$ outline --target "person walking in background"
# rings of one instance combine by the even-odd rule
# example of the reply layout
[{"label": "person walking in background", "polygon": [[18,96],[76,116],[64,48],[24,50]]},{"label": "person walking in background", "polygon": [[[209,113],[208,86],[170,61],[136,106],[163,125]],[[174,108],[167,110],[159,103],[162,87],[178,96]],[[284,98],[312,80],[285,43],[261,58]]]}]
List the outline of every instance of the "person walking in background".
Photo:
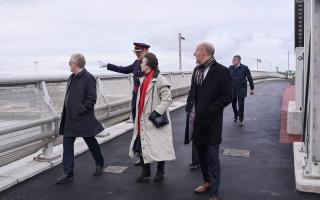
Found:
[{"label": "person walking in background", "polygon": [[254,85],[250,70],[249,70],[248,66],[242,64],[240,55],[235,55],[232,61],[233,65],[229,66],[229,71],[232,78],[233,85],[232,94],[232,106],[234,114],[234,122],[237,122],[239,117],[239,125],[242,126],[244,125],[244,104],[245,98],[247,95],[247,82],[248,80],[250,86],[251,92],[250,90],[250,95],[254,95]]},{"label": "person walking in background", "polygon": [[60,135],[63,135],[63,167],[64,171],[63,175],[56,180],[56,184],[63,184],[73,180],[74,156],[74,144],[76,137],[82,137],[86,143],[95,161],[96,168],[92,175],[101,175],[104,165],[104,159],[99,145],[95,137],[99,133],[103,131],[104,129],[97,119],[95,118],[94,107],[97,98],[96,85],[96,78],[92,75],[84,68],[86,63],[85,57],[81,54],[75,54],[71,56],[69,63],[70,69],[72,73],[67,82],[67,87],[62,114],[59,132]]},{"label": "person walking in background", "polygon": [[[134,47],[133,53],[134,52],[137,58],[131,65],[125,67],[121,66],[118,66],[110,63],[106,65],[105,65],[101,67],[106,67],[107,69],[108,70],[124,74],[128,74],[132,73],[133,75],[133,84],[132,99],[131,104],[132,112],[132,116],[133,122],[135,121],[136,111],[136,103],[137,95],[140,84],[139,78],[143,77],[143,73],[140,66],[145,53],[149,52],[150,45],[143,43],[133,43]],[[138,160],[135,164],[136,166],[140,166],[142,161]]]},{"label": "person walking in background", "polygon": [[[204,182],[204,183],[195,189],[195,193],[203,193],[210,190],[210,200],[217,200],[220,183],[220,170],[219,147],[222,141],[222,134],[223,114],[224,108],[232,101],[232,83],[230,75],[227,68],[216,61],[214,57],[215,49],[211,43],[202,43],[197,46],[194,55],[196,59],[197,67],[194,69],[191,82],[191,88],[189,92],[186,107],[187,117],[185,137],[185,143],[188,143],[192,140],[197,147],[201,170]],[[189,121],[193,119],[193,123]]]},{"label": "person walking in background", "polygon": [[142,171],[141,175],[137,177],[136,181],[140,183],[151,176],[150,163],[158,161],[157,172],[153,179],[155,182],[162,181],[164,177],[164,171],[165,161],[175,160],[175,155],[173,143],[171,122],[169,112],[169,107],[172,102],[170,87],[170,84],[165,77],[161,75],[158,66],[158,58],[152,53],[145,53],[141,66],[142,71],[144,72],[144,77],[140,79],[142,83],[138,91],[136,117],[132,139],[129,150],[129,157],[139,156],[142,163]]}]

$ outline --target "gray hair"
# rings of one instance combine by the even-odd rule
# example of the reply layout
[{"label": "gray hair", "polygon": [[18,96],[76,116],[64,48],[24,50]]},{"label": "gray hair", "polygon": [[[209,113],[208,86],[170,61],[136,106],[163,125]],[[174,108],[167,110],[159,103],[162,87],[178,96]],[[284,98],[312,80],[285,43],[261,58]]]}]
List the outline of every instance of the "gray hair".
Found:
[{"label": "gray hair", "polygon": [[236,55],[234,56],[232,57],[234,58],[238,58],[241,62],[241,56],[240,55]]},{"label": "gray hair", "polygon": [[208,42],[204,42],[200,44],[199,43],[199,47],[203,49],[206,53],[208,56],[213,56],[215,52],[215,48],[214,48],[213,44],[212,44]]},{"label": "gray hair", "polygon": [[81,54],[74,54],[72,55],[71,56],[71,60],[72,60],[78,64],[80,68],[84,68],[86,64],[86,60],[84,56]]}]

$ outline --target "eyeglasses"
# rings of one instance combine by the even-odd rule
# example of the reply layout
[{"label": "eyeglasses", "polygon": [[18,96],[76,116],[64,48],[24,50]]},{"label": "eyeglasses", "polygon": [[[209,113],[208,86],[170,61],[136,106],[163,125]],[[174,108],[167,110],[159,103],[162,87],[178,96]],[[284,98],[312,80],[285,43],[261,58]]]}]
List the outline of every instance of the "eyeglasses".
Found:
[{"label": "eyeglasses", "polygon": [[78,64],[75,62],[69,61],[69,66],[73,63],[74,64]]}]

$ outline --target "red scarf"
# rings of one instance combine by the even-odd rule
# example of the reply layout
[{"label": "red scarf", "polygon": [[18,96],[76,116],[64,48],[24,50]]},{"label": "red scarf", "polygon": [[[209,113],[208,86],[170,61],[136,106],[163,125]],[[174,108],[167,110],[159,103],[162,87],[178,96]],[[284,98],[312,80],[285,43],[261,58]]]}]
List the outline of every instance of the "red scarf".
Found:
[{"label": "red scarf", "polygon": [[141,125],[140,121],[141,119],[141,115],[143,111],[145,100],[145,98],[149,84],[151,80],[152,79],[154,74],[154,70],[152,70],[147,74],[145,74],[145,78],[144,78],[143,82],[140,87],[140,96],[138,106],[138,134],[140,134],[140,129]]}]

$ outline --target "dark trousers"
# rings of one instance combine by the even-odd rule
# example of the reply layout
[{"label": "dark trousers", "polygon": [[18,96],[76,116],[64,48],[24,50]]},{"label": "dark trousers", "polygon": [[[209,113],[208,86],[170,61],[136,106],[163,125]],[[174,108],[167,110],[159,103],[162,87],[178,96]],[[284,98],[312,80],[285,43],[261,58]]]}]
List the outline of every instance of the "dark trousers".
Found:
[{"label": "dark trousers", "polygon": [[133,91],[132,94],[131,109],[132,107],[132,115],[133,123],[135,121],[136,113],[136,108],[137,96],[137,92]]},{"label": "dark trousers", "polygon": [[192,144],[192,164],[199,164],[199,160],[198,155],[197,146],[194,144]]},{"label": "dark trousers", "polygon": [[[63,149],[64,147],[63,154],[63,162],[64,172],[69,175],[73,175],[74,161],[74,142],[76,138],[77,137],[64,137],[63,142]],[[95,137],[83,137],[83,138],[87,145],[94,159],[97,166],[104,166],[104,159],[102,155],[100,147]]]},{"label": "dark trousers", "polygon": [[204,181],[209,183],[210,185],[210,191],[211,195],[217,196],[218,195],[218,191],[220,184],[220,168],[219,149],[219,145],[212,145],[200,146],[201,145],[197,146],[200,164],[201,169]]},{"label": "dark trousers", "polygon": [[[143,172],[147,174],[150,174],[151,170],[150,167],[150,163],[144,163],[143,157],[140,157],[140,158],[142,165]],[[164,172],[165,161],[159,161],[157,166],[157,172],[158,174],[162,174],[163,176]]]},{"label": "dark trousers", "polygon": [[[243,121],[244,117],[244,105],[245,97],[233,97],[232,102],[232,106],[234,114],[234,118],[237,119],[239,116],[239,120],[242,121]],[[237,105],[238,103],[238,107]]]}]

